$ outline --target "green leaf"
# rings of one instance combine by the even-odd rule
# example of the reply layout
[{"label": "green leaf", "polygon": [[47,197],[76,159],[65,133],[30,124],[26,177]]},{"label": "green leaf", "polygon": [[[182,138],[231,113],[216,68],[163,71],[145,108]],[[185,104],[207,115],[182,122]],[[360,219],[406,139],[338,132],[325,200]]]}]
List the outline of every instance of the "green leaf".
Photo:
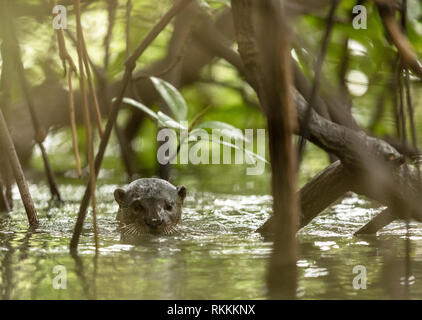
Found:
[{"label": "green leaf", "polygon": [[206,9],[210,9],[210,7],[208,3],[204,0],[197,0],[199,6],[202,8]]},{"label": "green leaf", "polygon": [[157,113],[159,125],[162,127],[170,128],[178,130],[188,130],[188,129],[172,118],[165,114],[160,111]]},{"label": "green leaf", "polygon": [[230,0],[209,0],[209,2],[214,3],[218,3],[228,6],[226,7],[231,7],[231,3]]},{"label": "green leaf", "polygon": [[[241,131],[237,128],[225,122],[217,121],[206,121],[208,122],[204,122],[197,126],[197,128],[210,129],[216,129],[221,130],[222,135],[226,136],[230,138],[234,138],[235,140],[239,140],[248,141]],[[229,130],[230,134],[226,135],[224,130]]]},{"label": "green leaf", "polygon": [[158,120],[158,116],[154,111],[147,107],[143,104],[131,98],[124,97],[122,101],[124,103],[135,107],[140,110],[144,112],[152,118],[156,120]]},{"label": "green leaf", "polygon": [[270,163],[266,160],[266,159],[255,153],[247,150],[243,150],[245,151],[245,155],[256,159],[257,160],[262,161],[268,164]]},{"label": "green leaf", "polygon": [[[245,157],[247,157],[255,161],[257,160],[262,161],[268,164],[269,163],[266,159],[255,153],[240,147],[234,144],[227,142],[223,140],[216,140],[211,138],[213,137],[207,136],[207,141],[213,142],[222,145],[238,150],[241,150],[245,152]],[[196,132],[200,130],[198,129],[193,129],[189,134],[189,139],[188,143],[197,141],[197,138],[193,139],[193,138],[198,136],[200,135]],[[201,138],[202,140],[202,135]]]},{"label": "green leaf", "polygon": [[170,109],[177,120],[186,120],[188,108],[185,100],[179,91],[173,86],[169,83],[161,79],[155,77],[151,77],[151,81],[152,81],[155,87]]}]

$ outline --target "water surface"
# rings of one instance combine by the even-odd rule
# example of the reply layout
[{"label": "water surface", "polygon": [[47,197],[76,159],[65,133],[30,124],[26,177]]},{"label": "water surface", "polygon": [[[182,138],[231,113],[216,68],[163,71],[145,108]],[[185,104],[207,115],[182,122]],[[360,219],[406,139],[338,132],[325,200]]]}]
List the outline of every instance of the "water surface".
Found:
[{"label": "water surface", "polygon": [[[173,236],[147,237],[139,245],[123,244],[116,229],[115,215],[117,208],[112,195],[115,185],[104,185],[98,188],[98,215],[100,238],[100,252],[96,259],[90,215],[85,225],[78,256],[70,256],[68,247],[84,186],[66,185],[60,186],[66,203],[59,208],[48,202],[48,189],[41,184],[32,184],[31,190],[39,211],[41,226],[34,232],[28,232],[26,217],[15,189],[16,207],[9,217],[3,217],[0,222],[0,287],[1,299],[266,299],[266,292],[264,280],[271,244],[254,232],[269,215],[271,208],[271,199],[270,195],[232,194],[209,192],[191,191],[186,200],[182,233]],[[298,234],[300,250],[298,297],[306,299],[403,298],[405,286],[405,224],[398,222],[394,223],[374,237],[354,237],[353,233],[382,208],[376,208],[365,199],[353,195],[332,206]],[[422,227],[418,224],[411,224],[411,261],[410,298],[420,298],[422,291]],[[367,288],[359,290],[353,289],[353,268],[358,265],[365,266],[367,271]],[[65,266],[67,273],[67,290],[54,289],[52,283],[54,277],[53,268],[58,265]]]}]

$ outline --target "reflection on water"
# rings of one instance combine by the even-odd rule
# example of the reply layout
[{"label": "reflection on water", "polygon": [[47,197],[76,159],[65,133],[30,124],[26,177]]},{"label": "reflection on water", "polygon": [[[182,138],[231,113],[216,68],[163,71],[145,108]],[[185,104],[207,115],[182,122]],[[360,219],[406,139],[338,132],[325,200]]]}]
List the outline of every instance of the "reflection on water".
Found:
[{"label": "reflection on water", "polygon": [[[186,201],[182,231],[179,235],[160,237],[146,237],[139,245],[121,244],[114,219],[117,206],[111,201],[114,185],[106,185],[99,189],[99,209],[100,253],[96,258],[90,217],[86,223],[78,256],[68,254],[68,247],[83,187],[73,186],[61,187],[66,204],[59,208],[49,207],[46,187],[32,185],[31,189],[36,201],[42,223],[41,227],[35,231],[27,229],[26,216],[18,201],[16,210],[8,217],[0,219],[0,299],[234,299],[265,299],[266,295],[264,282],[267,262],[272,244],[264,241],[254,230],[270,215],[271,197],[264,195],[230,195],[195,192],[189,195]],[[299,233],[300,253],[298,264],[300,277],[298,295],[303,299],[323,298],[331,299],[352,298],[367,299],[406,298],[405,263],[405,224],[397,222],[391,225],[375,237],[354,237],[352,233],[381,209],[372,209],[368,202],[356,196],[352,196],[335,205]],[[408,283],[410,298],[420,298],[422,291],[422,228],[417,224],[410,224],[411,242],[411,277]],[[67,275],[66,291],[53,289],[52,282],[54,277],[53,268],[58,265],[66,266]],[[366,289],[357,290],[353,288],[353,279],[358,275],[353,273],[354,266],[365,266],[367,274]]]}]

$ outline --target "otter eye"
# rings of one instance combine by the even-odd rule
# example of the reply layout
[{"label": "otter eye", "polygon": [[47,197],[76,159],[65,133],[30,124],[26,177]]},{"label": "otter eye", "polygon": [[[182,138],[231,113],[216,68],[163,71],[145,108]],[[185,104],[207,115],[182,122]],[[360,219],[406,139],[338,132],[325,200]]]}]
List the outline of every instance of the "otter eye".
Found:
[{"label": "otter eye", "polygon": [[170,203],[166,203],[165,208],[165,210],[169,211],[173,210],[173,205]]},{"label": "otter eye", "polygon": [[137,211],[141,211],[143,208],[142,204],[140,200],[138,200],[134,201],[131,205],[131,208]]}]

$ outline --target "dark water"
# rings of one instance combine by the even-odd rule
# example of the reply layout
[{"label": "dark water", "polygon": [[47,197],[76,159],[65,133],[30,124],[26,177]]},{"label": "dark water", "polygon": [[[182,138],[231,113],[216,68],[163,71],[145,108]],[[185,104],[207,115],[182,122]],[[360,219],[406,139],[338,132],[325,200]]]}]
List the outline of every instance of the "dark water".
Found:
[{"label": "dark water", "polygon": [[[270,215],[271,197],[267,195],[239,195],[191,191],[186,202],[182,231],[179,235],[147,238],[138,246],[121,243],[116,229],[115,218],[116,205],[111,201],[114,185],[101,186],[98,190],[99,208],[100,255],[95,259],[91,218],[86,222],[78,257],[72,257],[67,250],[83,190],[83,186],[62,186],[62,192],[66,202],[61,208],[50,207],[48,201],[48,191],[45,186],[32,185],[31,190],[36,202],[41,220],[41,227],[34,232],[28,232],[25,214],[15,193],[17,208],[0,222],[0,289],[1,299],[243,299],[266,299],[264,280],[271,244],[253,231]],[[376,237],[356,238],[352,233],[381,209],[372,209],[368,202],[356,196],[352,196],[336,204],[299,233],[300,255],[298,265],[300,274],[298,296],[305,299],[373,298],[377,299],[405,297],[405,225],[398,222],[391,225]],[[411,276],[409,287],[410,298],[420,298],[422,293],[422,227],[417,224],[411,224]],[[367,273],[366,289],[353,289],[353,268],[358,265],[365,266]],[[57,266],[65,266],[67,280],[65,289],[54,289],[53,280],[56,275],[52,270]]]}]

